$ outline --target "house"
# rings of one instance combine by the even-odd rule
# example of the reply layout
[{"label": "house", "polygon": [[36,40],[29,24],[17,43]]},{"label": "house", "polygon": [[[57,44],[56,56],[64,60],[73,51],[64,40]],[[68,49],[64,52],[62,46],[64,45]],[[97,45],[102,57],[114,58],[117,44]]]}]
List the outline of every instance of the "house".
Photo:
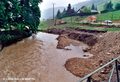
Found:
[{"label": "house", "polygon": [[91,13],[98,13],[98,11],[96,10],[91,10]]}]

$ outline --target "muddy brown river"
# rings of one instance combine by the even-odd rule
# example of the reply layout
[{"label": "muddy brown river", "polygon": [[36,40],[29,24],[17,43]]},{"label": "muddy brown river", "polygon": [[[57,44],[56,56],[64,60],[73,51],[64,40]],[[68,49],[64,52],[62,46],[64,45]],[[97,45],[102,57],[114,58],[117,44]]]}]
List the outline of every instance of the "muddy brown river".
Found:
[{"label": "muddy brown river", "polygon": [[56,49],[57,44],[57,40],[55,39],[59,36],[57,35],[50,34],[39,32],[36,36],[25,39],[17,43],[3,49],[0,53],[0,82],[78,82],[78,81],[80,78],[73,75],[73,74],[66,70],[66,69],[64,66],[65,62],[70,58],[77,57],[84,58],[83,54],[84,55],[87,55],[92,56],[92,55],[88,53],[85,53],[81,50],[84,48],[88,46],[82,43],[80,41],[78,46],[71,44],[72,45],[65,47],[69,49],[69,50],[60,49]]}]

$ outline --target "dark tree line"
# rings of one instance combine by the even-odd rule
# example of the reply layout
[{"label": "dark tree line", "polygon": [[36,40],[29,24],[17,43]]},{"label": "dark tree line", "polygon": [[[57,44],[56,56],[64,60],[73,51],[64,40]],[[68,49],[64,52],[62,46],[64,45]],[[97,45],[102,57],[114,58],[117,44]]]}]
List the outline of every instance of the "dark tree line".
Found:
[{"label": "dark tree line", "polygon": [[104,8],[105,9],[101,12],[104,13],[112,11],[120,10],[120,3],[117,3],[114,5],[111,0],[110,2],[106,3],[105,3]]},{"label": "dark tree line", "polygon": [[71,7],[71,3],[70,5],[69,3],[67,9],[64,9],[63,12],[59,12],[61,11],[59,9],[56,16],[56,18],[60,19],[60,18],[72,16],[76,15],[76,10],[75,12],[74,8]]},{"label": "dark tree line", "polygon": [[104,10],[107,11],[112,11],[113,9],[113,3],[111,1],[107,3],[104,5]]},{"label": "dark tree line", "polygon": [[90,8],[86,6],[80,7],[82,8],[78,10],[80,11],[78,11],[71,7],[71,3],[70,5],[69,3],[67,9],[64,9],[62,13],[59,9],[56,16],[56,18],[60,19],[61,18],[72,16],[76,16],[87,15],[91,15],[92,14],[91,10],[96,10],[97,12],[97,7],[93,4],[91,8]]},{"label": "dark tree line", "polygon": [[116,11],[117,10],[120,10],[120,3],[117,3],[115,6]]}]

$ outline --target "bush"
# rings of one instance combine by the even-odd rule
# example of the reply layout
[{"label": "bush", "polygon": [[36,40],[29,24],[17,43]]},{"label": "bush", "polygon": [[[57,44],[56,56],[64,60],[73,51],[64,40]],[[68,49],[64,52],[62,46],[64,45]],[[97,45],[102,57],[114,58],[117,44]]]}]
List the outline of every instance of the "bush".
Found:
[{"label": "bush", "polygon": [[0,28],[10,30],[15,29],[24,30],[25,26],[31,27],[29,28],[33,31],[36,31],[39,24],[40,12],[38,5],[42,0],[1,0],[0,3]]}]

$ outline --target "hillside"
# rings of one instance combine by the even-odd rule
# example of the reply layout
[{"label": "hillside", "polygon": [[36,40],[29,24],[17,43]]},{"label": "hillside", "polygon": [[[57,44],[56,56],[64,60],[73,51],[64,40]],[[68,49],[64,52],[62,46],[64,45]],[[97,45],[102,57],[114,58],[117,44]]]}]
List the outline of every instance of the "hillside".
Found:
[{"label": "hillside", "polygon": [[79,9],[80,8],[83,6],[85,6],[92,7],[90,6],[94,3],[97,7],[98,5],[98,7],[100,10],[104,8],[100,8],[104,6],[102,5],[108,1],[109,0],[88,0],[88,1],[80,3],[74,5],[74,7]]},{"label": "hillside", "polygon": [[120,20],[120,13],[119,15],[120,11],[120,10],[116,11],[115,11],[102,14],[98,14],[97,16],[98,20],[102,21],[107,20]]},{"label": "hillside", "polygon": [[112,0],[113,5],[114,3],[114,8],[116,3],[120,3],[120,0]]},{"label": "hillside", "polygon": [[[101,10],[99,11],[103,10],[105,3],[109,2],[110,0],[88,0],[88,1],[80,3],[74,5],[74,7],[78,9],[82,7],[82,6],[86,6],[91,7],[92,4],[94,3],[98,8],[98,10]],[[114,5],[114,7],[116,3],[120,3],[120,0],[111,0],[112,2]]]},{"label": "hillside", "polygon": [[[102,11],[104,7],[105,3],[109,2],[110,0],[86,0],[88,1],[78,3],[74,5],[71,6],[74,7],[76,11],[78,10],[83,6],[92,7],[90,6],[94,3],[97,7],[99,11]],[[53,10],[54,9],[50,8],[48,9],[43,12],[42,13],[42,20],[44,18],[45,19],[49,19],[53,17]],[[67,4],[66,7],[56,7],[55,10],[55,14],[56,16],[57,12],[59,8],[61,12],[62,12],[64,8],[67,8]],[[112,2],[114,5],[114,7],[116,3],[120,2],[120,0],[111,0]],[[49,14],[48,15],[48,13],[49,13]]]},{"label": "hillside", "polygon": [[[98,5],[106,2],[107,1],[109,0],[86,0],[88,1],[78,3],[74,5],[71,6],[74,7],[76,11],[82,7],[83,6],[90,6],[94,3],[96,5]],[[50,8],[45,10],[42,12],[42,19],[49,19],[53,17],[53,10],[54,9]],[[67,4],[66,7],[55,7],[55,16],[57,13],[58,9],[60,9],[60,11],[63,11],[64,8],[67,8]],[[49,14],[48,15],[48,13],[49,13]]]}]

